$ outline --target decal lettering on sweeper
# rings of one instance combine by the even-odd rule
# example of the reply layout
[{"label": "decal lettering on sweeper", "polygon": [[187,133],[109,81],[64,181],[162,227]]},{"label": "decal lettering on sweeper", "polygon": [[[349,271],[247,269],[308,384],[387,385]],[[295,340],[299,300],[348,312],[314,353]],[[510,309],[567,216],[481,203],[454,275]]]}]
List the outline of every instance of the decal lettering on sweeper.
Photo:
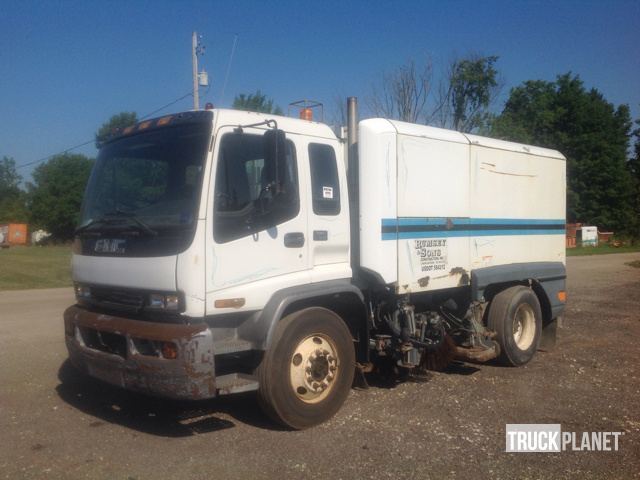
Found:
[{"label": "decal lettering on sweeper", "polygon": [[419,268],[421,272],[436,272],[446,270],[448,249],[448,239],[426,239],[424,240],[414,240],[414,248],[417,260],[419,264]]}]

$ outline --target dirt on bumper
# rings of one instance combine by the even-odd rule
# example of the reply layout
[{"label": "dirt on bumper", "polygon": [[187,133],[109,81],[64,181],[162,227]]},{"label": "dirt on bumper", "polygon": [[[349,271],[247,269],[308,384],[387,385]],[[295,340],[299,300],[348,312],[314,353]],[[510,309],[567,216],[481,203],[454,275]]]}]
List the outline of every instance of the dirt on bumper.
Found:
[{"label": "dirt on bumper", "polygon": [[[74,365],[89,375],[114,385],[128,389],[171,398],[186,399],[202,399],[216,396],[213,341],[211,333],[205,324],[199,325],[169,324],[134,320],[122,317],[95,313],[76,306],[71,306],[64,312],[65,332],[65,339],[70,358]],[[141,341],[156,342],[171,342],[177,346],[177,358],[169,359],[142,353],[136,348],[136,343]],[[123,348],[116,353],[106,348],[92,348],[85,343],[82,332],[99,332],[121,340]]]}]

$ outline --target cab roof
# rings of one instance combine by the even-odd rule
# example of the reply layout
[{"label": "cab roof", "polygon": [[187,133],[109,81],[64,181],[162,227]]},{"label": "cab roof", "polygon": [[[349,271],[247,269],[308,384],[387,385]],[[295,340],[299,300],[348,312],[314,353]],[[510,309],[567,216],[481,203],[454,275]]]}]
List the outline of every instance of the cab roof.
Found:
[{"label": "cab roof", "polygon": [[[105,144],[119,138],[178,124],[208,122],[215,121],[216,129],[226,125],[231,126],[243,126],[255,124],[268,120],[275,120],[278,127],[288,133],[319,137],[320,138],[336,140],[336,136],[330,127],[323,123],[270,114],[229,109],[216,109],[212,110],[203,110],[180,112],[150,119],[146,119],[126,128],[116,130],[106,139]],[[271,128],[265,125],[261,128],[266,129]]]},{"label": "cab roof", "polygon": [[[275,120],[279,129],[283,130],[287,133],[304,135],[335,140],[337,138],[332,129],[327,125],[323,123],[278,115],[256,112],[245,111],[229,109],[214,109],[216,129],[226,125],[231,126],[248,125],[257,123],[268,120]],[[264,129],[270,128],[264,125]]]}]

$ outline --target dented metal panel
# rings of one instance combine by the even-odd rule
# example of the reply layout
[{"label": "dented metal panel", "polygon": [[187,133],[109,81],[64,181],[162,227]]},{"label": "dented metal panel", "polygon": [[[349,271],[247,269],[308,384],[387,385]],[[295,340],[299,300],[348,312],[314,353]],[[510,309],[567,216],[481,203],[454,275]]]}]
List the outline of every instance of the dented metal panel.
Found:
[{"label": "dented metal panel", "polygon": [[[64,313],[66,343],[72,362],[83,371],[94,377],[120,387],[172,398],[204,399],[216,396],[213,342],[211,332],[205,324],[190,325],[176,324],[167,324],[134,320],[116,316],[94,313],[76,306],[71,306]],[[92,329],[98,332],[119,335],[125,338],[127,347],[124,354],[109,351],[108,345],[101,349],[86,343],[80,333],[80,329]],[[142,353],[135,347],[138,339],[160,342],[173,342],[177,347],[177,359],[169,359]]]}]

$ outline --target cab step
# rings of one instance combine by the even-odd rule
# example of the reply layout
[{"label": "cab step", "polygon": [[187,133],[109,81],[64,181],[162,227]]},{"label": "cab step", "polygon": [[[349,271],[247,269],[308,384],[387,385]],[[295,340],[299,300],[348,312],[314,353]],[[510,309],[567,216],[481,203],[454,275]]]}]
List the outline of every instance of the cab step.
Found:
[{"label": "cab step", "polygon": [[216,378],[216,389],[218,395],[223,395],[253,391],[258,390],[258,382],[254,376],[247,374],[237,373],[233,373],[220,376]]},{"label": "cab step", "polygon": [[232,339],[221,339],[217,341],[214,341],[214,349],[215,355],[221,355],[235,353],[240,352],[249,351],[253,349],[253,344],[248,341],[240,339],[230,338]]}]

